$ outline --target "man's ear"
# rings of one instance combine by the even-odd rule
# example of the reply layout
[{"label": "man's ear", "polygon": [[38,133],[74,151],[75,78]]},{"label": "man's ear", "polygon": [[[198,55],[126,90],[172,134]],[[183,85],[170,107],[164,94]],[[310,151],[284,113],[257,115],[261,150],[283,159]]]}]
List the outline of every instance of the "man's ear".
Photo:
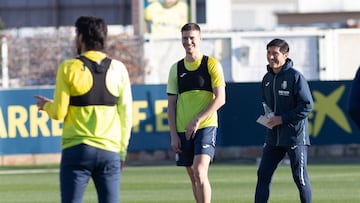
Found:
[{"label": "man's ear", "polygon": [[78,40],[79,42],[83,42],[82,37],[83,39],[83,35],[80,33],[81,34],[77,34]]},{"label": "man's ear", "polygon": [[289,52],[287,52],[284,54],[286,58],[288,58]]}]

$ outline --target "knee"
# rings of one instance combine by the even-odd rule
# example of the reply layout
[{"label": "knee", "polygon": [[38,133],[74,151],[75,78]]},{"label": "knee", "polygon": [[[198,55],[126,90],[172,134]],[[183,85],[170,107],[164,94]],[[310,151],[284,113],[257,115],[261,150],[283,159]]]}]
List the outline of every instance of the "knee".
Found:
[{"label": "knee", "polygon": [[205,169],[199,168],[194,168],[193,172],[193,176],[196,181],[196,182],[200,182],[200,183],[204,182],[207,178],[207,171],[203,170]]}]

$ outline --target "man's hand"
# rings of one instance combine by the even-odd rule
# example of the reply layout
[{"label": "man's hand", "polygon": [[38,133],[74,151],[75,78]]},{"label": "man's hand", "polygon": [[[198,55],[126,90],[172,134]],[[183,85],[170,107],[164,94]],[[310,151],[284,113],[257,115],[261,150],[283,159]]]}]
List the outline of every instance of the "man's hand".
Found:
[{"label": "man's hand", "polygon": [[182,152],[181,147],[181,142],[179,137],[176,133],[175,135],[171,135],[171,146],[174,152],[176,153],[180,153]]},{"label": "man's hand", "polygon": [[43,110],[43,108],[45,104],[45,103],[50,102],[52,102],[52,100],[48,98],[38,95],[34,95],[34,98],[38,99],[37,100],[37,104],[38,110]]},{"label": "man's hand", "polygon": [[193,139],[194,138],[197,131],[199,127],[199,119],[196,118],[192,120],[188,125],[185,130],[185,136],[187,140]]},{"label": "man's hand", "polygon": [[282,124],[282,117],[280,116],[275,116],[271,117],[267,123],[269,126],[269,127],[273,128],[274,127]]}]

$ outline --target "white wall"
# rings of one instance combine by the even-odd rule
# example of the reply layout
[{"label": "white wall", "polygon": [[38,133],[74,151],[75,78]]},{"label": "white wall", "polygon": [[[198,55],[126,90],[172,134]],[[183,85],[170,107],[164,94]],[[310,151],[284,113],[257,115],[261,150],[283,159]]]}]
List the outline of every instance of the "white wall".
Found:
[{"label": "white wall", "polygon": [[207,22],[206,25],[201,26],[205,29],[212,30],[218,30],[216,31],[223,30],[230,30],[232,25],[231,22],[231,12],[229,12],[231,9],[231,0],[210,0],[206,1],[206,18]]},{"label": "white wall", "polygon": [[[312,80],[352,80],[360,63],[356,48],[360,46],[360,29],[308,30],[301,29],[297,30],[292,30],[265,31],[247,32],[206,33],[202,34],[204,39],[201,45],[202,52],[218,59],[223,64],[225,78],[227,82],[257,82],[261,80],[266,71],[267,60],[266,59],[266,45],[272,38],[282,38],[288,41],[290,48],[290,53],[289,57],[293,59],[295,68],[302,72],[307,79]],[[148,74],[145,77],[145,84],[166,84],[169,70],[172,64],[184,56],[183,49],[180,42],[177,38],[156,38],[149,36],[145,45],[145,58],[150,61],[146,69]]]},{"label": "white wall", "polygon": [[231,6],[232,23],[232,27],[236,30],[253,30],[272,29],[277,26],[276,12],[290,12],[296,10],[296,5],[292,2],[285,3],[281,2],[277,3],[278,2],[266,1],[254,1],[254,3],[247,3],[242,4],[238,3]]}]

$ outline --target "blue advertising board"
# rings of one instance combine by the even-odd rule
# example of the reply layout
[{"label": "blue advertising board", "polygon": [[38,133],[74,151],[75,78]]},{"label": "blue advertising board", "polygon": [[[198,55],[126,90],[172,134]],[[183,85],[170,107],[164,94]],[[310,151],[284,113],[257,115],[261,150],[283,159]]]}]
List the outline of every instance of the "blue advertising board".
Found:
[{"label": "blue advertising board", "polygon": [[[309,116],[309,133],[312,145],[321,145],[344,144],[360,143],[360,132],[349,116],[347,110],[347,106],[351,85],[351,81],[311,81],[309,83],[312,93],[314,101],[314,110]],[[262,145],[265,137],[265,128],[254,122],[263,112],[263,108],[261,102],[261,85],[258,83],[234,83],[227,85],[226,91],[227,95],[226,105],[220,111],[220,119],[221,124],[219,128],[219,137],[221,146],[239,146]]]},{"label": "blue advertising board", "polygon": [[[61,151],[61,136],[62,122],[50,119],[46,113],[38,112],[33,95],[39,94],[52,98],[53,88],[12,89],[0,90],[0,154],[25,154],[48,153],[57,153]],[[309,132],[312,144],[317,145],[346,144],[360,143],[360,132],[348,115],[346,108],[351,81],[310,81],[310,86],[314,100],[314,110],[309,117]],[[257,117],[263,113],[261,102],[261,88],[260,83],[228,83],[226,89],[226,104],[219,110],[219,130],[217,146],[259,146],[263,144],[265,133],[265,128],[256,122]],[[170,139],[167,118],[167,104],[166,85],[133,85],[132,89],[133,95],[133,125],[132,134],[129,146],[129,151],[170,149]]]}]

